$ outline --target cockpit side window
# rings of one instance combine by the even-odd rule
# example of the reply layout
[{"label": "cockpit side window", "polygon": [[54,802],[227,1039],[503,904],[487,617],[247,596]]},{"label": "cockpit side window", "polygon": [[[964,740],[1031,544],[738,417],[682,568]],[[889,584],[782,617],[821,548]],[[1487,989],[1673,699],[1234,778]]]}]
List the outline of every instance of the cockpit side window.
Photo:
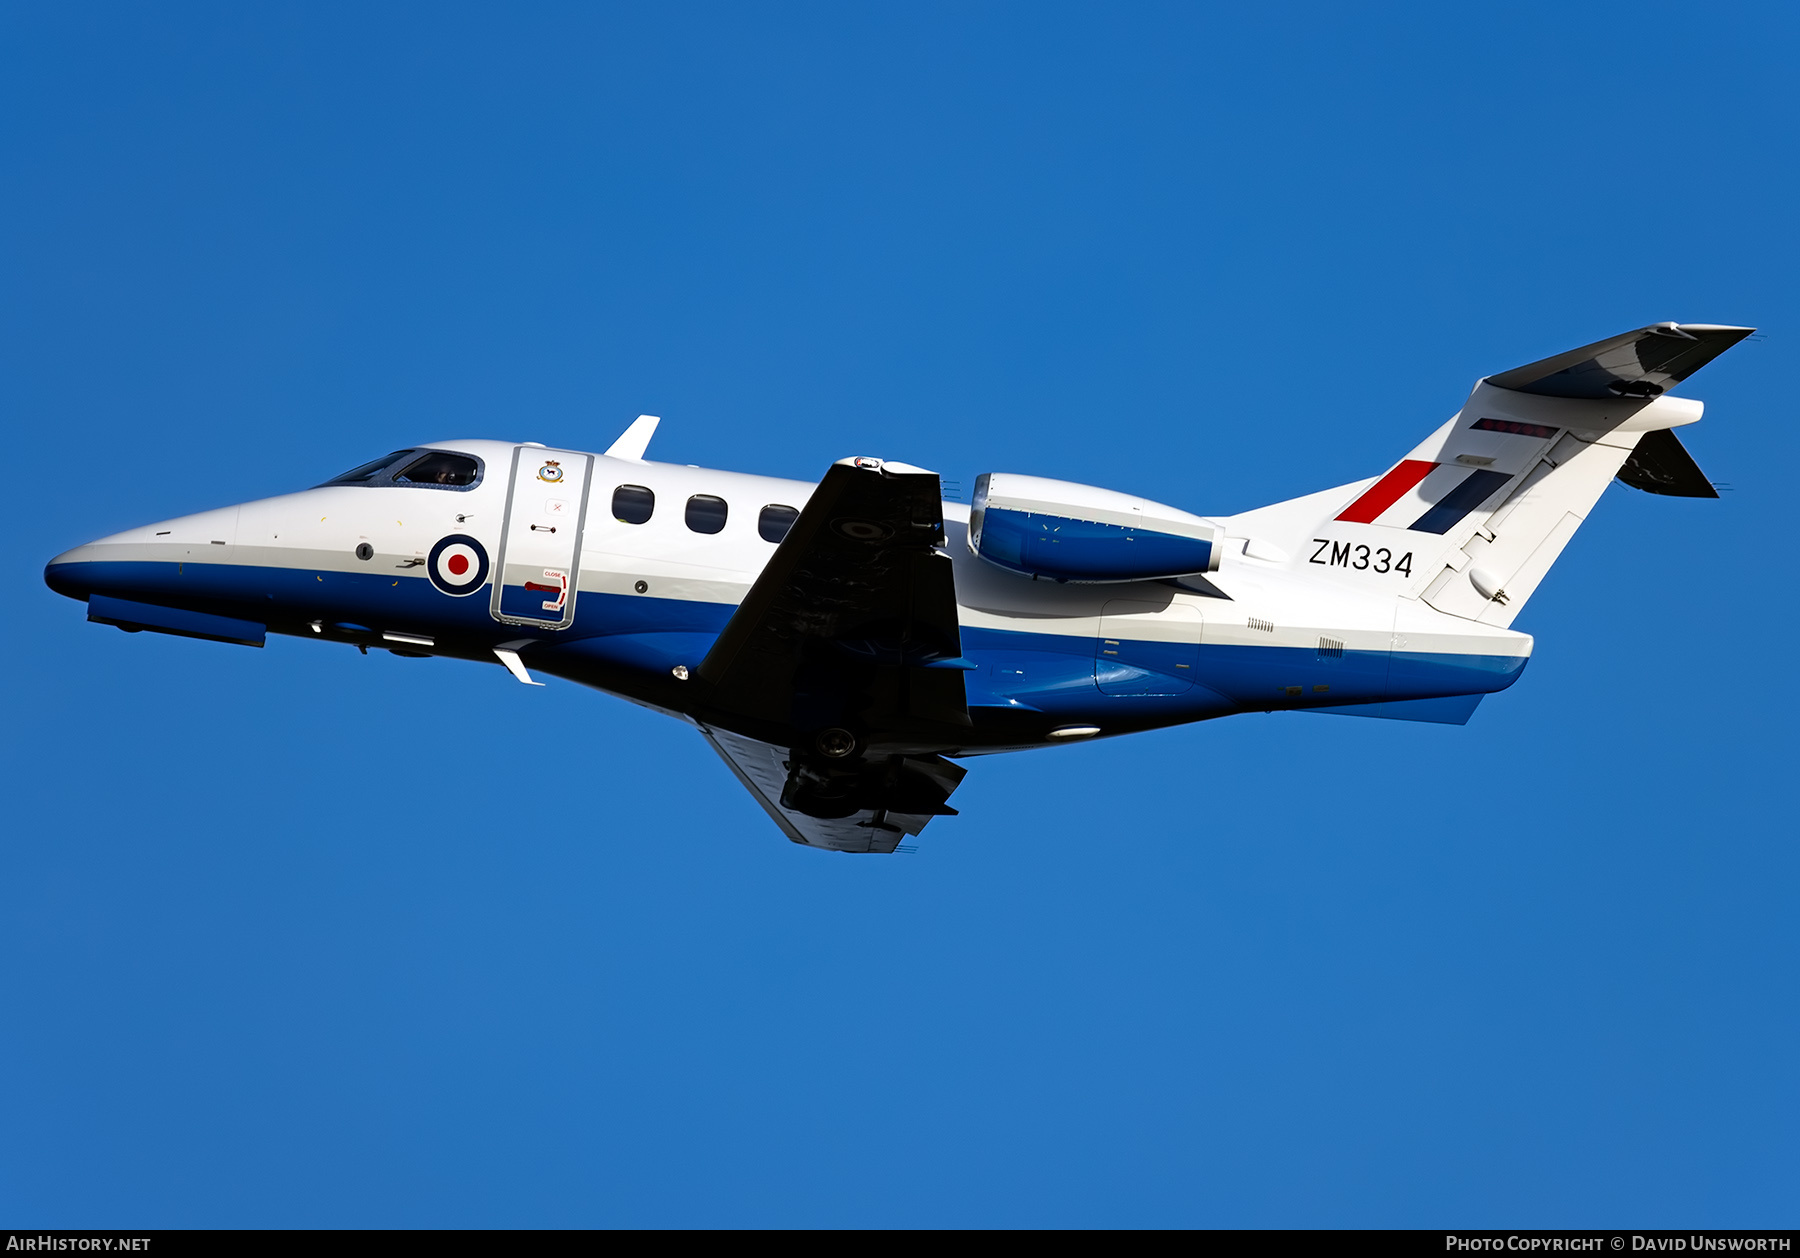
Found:
[{"label": "cockpit side window", "polygon": [[410,449],[403,449],[355,468],[324,483],[324,486],[371,484],[379,474],[399,464],[417,451]]},{"label": "cockpit side window", "polygon": [[468,488],[479,480],[481,469],[479,461],[471,456],[443,451],[432,451],[404,466],[393,478],[396,485],[454,488]]}]

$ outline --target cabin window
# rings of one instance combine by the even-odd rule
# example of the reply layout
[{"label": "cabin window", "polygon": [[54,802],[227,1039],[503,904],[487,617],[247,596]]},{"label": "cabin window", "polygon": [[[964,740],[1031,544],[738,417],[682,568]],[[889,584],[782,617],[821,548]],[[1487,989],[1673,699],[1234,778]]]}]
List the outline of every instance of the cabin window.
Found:
[{"label": "cabin window", "polygon": [[687,503],[685,516],[687,527],[693,531],[706,534],[717,534],[724,529],[728,514],[728,505],[723,498],[701,494],[690,497]]},{"label": "cabin window", "polygon": [[763,540],[773,543],[780,543],[791,529],[799,513],[795,507],[778,504],[771,504],[764,507],[759,515],[758,530]]},{"label": "cabin window", "polygon": [[405,465],[392,479],[398,485],[455,488],[466,488],[474,485],[480,477],[481,465],[475,458],[466,455],[442,451],[433,451]]},{"label": "cabin window", "polygon": [[614,517],[621,522],[636,525],[645,524],[654,512],[655,498],[653,491],[644,486],[626,484],[616,488],[613,495],[612,508]]}]

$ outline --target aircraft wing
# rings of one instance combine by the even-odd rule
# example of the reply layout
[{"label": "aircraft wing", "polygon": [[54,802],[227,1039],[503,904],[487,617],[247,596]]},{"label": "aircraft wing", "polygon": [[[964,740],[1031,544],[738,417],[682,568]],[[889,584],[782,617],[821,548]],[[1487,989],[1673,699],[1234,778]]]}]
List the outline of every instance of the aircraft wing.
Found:
[{"label": "aircraft wing", "polygon": [[833,465],[700,666],[701,710],[719,724],[790,746],[830,727],[854,731],[863,750],[890,753],[930,749],[954,740],[969,727],[952,562],[940,549],[944,540],[940,483],[936,474],[902,464],[848,458]]},{"label": "aircraft wing", "polygon": [[[933,813],[911,814],[882,809],[863,809],[841,818],[817,818],[784,806],[782,802],[790,777],[791,753],[778,746],[702,725],[700,730],[734,774],[791,841],[828,850],[856,853],[893,853],[904,836],[919,834],[934,815],[951,811],[940,806]],[[937,755],[895,758],[877,771],[919,779],[928,794],[936,793],[947,799],[967,770]]]}]

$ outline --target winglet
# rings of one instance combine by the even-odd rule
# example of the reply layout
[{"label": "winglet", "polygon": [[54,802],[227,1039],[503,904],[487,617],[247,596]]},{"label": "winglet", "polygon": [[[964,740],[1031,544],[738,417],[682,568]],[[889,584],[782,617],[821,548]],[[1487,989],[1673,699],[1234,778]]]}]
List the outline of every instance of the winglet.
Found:
[{"label": "winglet", "polygon": [[660,417],[651,415],[640,415],[605,452],[605,457],[642,462],[649,443],[660,421]]}]

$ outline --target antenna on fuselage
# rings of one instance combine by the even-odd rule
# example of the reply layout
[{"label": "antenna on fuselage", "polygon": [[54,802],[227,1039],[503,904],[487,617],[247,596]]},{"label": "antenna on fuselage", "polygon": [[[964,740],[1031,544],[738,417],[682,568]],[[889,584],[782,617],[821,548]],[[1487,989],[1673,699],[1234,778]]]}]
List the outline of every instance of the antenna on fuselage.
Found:
[{"label": "antenna on fuselage", "polygon": [[615,441],[605,452],[605,457],[642,462],[649,443],[660,421],[660,417],[651,415],[640,415]]}]

